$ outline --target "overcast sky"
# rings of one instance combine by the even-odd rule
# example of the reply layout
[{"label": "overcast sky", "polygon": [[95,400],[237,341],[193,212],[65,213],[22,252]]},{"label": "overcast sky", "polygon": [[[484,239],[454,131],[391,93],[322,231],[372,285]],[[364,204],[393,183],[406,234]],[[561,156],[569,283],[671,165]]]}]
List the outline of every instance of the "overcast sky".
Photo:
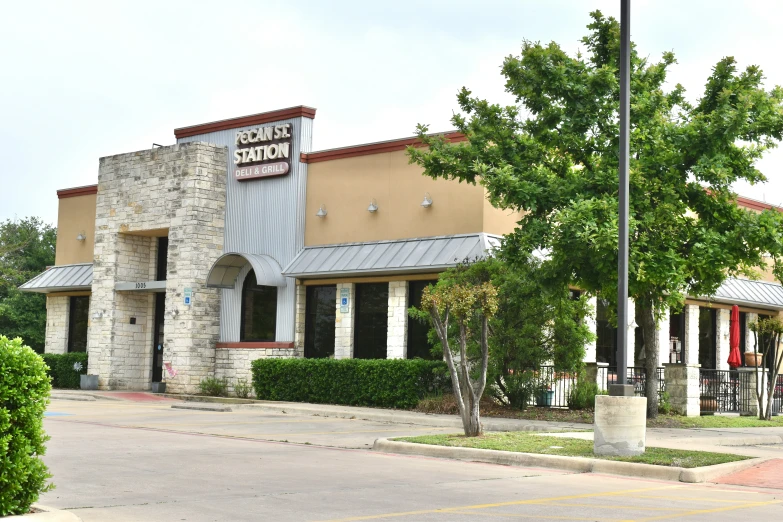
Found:
[{"label": "overcast sky", "polygon": [[[509,103],[499,68],[504,56],[518,54],[522,39],[557,42],[571,53],[578,50],[593,8],[619,18],[619,0],[416,1],[376,2],[361,1],[149,2],[6,2],[0,20],[0,179],[1,194],[0,219],[40,216],[49,223],[57,223],[57,189],[97,183],[98,157],[175,143],[174,128],[298,105],[317,107],[314,129],[314,150],[409,136],[417,123],[429,123],[432,130],[448,130],[458,88],[465,86],[491,101]],[[662,51],[673,50],[679,62],[670,73],[670,81],[683,83],[693,100],[700,94],[711,68],[722,56],[734,55],[742,67],[756,63],[764,69],[768,87],[783,84],[783,61],[779,57],[783,1],[632,0],[632,37],[641,53],[657,59]],[[775,149],[759,165],[770,181],[765,185],[736,187],[740,194],[778,204],[783,203],[783,150]]]}]

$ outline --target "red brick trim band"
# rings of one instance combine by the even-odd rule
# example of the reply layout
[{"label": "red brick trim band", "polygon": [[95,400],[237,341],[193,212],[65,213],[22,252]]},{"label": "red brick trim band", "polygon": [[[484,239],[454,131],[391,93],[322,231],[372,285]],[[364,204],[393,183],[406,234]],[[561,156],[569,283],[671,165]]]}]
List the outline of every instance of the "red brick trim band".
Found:
[{"label": "red brick trim band", "polygon": [[262,124],[280,120],[291,119],[299,117],[314,119],[316,111],[314,108],[303,106],[297,106],[284,109],[235,118],[180,128],[174,130],[175,137],[178,139],[212,132]]},{"label": "red brick trim band", "polygon": [[[300,154],[300,161],[304,163],[314,163],[322,161],[327,161],[352,157],[405,150],[409,146],[420,146],[421,142],[418,138],[414,137],[376,143],[346,147],[318,152],[304,153]],[[463,134],[458,132],[452,132],[442,135],[451,143],[467,141],[467,137]]]},{"label": "red brick trim band", "polygon": [[81,196],[86,195],[90,195],[97,194],[97,185],[90,185],[84,186],[57,190],[58,199]]},{"label": "red brick trim band", "polygon": [[279,349],[294,348],[294,342],[220,342],[216,344],[216,348],[221,349]]}]

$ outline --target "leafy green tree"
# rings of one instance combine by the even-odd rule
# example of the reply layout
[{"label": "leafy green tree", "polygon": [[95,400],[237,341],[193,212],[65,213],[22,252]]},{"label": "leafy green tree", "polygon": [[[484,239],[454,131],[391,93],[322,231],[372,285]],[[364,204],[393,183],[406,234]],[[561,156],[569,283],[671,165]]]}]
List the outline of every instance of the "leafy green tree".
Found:
[{"label": "leafy green tree", "polygon": [[449,270],[446,276],[436,283],[425,288],[422,295],[420,315],[429,316],[439,341],[444,359],[448,367],[454,394],[466,436],[479,436],[484,432],[480,419],[480,401],[486,387],[489,364],[489,322],[498,309],[497,290],[485,274],[469,262]]},{"label": "leafy green tree", "polygon": [[44,271],[46,267],[54,264],[55,256],[56,229],[35,217],[30,217],[16,221],[8,220],[0,224],[0,333],[10,338],[21,337],[25,343],[38,352],[43,352],[45,341],[46,315],[46,300],[44,295],[19,291],[19,286]]},{"label": "leafy green tree", "polygon": [[[507,92],[515,96],[517,105],[503,107],[478,98],[465,88],[457,95],[461,112],[452,118],[454,125],[469,138],[466,143],[451,147],[441,137],[427,135],[425,124],[418,127],[419,138],[429,147],[409,150],[411,161],[422,166],[428,176],[484,184],[494,206],[525,212],[515,231],[506,238],[508,250],[526,258],[536,249],[548,254],[541,266],[547,280],[574,285],[617,305],[618,189],[619,22],[596,11],[582,41],[586,52],[570,56],[555,43],[524,42],[520,56],[507,56],[502,67]],[[752,213],[737,206],[731,187],[736,181],[763,182],[766,178],[754,165],[767,149],[776,146],[783,132],[783,88],[764,89],[761,68],[752,65],[740,72],[730,56],[717,62],[698,101],[689,103],[682,85],[666,85],[668,69],[676,63],[673,52],[665,52],[657,63],[639,55],[633,47],[631,58],[630,232],[629,293],[641,310],[647,374],[648,417],[657,416],[658,320],[673,306],[681,306],[686,295],[712,295],[727,276],[748,272],[763,263],[764,242],[782,229],[777,212]]]}]

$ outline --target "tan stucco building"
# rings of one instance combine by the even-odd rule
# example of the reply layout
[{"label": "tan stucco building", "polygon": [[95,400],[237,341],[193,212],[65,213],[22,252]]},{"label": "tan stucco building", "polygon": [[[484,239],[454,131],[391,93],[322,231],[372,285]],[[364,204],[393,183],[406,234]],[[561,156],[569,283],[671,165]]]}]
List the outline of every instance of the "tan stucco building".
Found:
[{"label": "tan stucco building", "polygon": [[[177,144],[101,158],[96,185],[60,190],[56,265],[23,286],[24,290],[47,293],[46,352],[88,351],[90,374],[98,375],[101,389],[147,389],[164,379],[172,392],[194,392],[204,377],[250,380],[250,362],[262,357],[410,358],[431,356],[426,336],[427,327],[409,319],[406,309],[418,303],[423,287],[461,259],[484,255],[515,227],[520,215],[492,207],[482,186],[424,177],[420,167],[409,164],[405,148],[418,142],[411,138],[318,151],[310,150],[316,109],[301,106],[174,130]],[[756,314],[777,314],[783,307],[783,292],[778,284],[732,280],[709,302],[698,298],[661,325],[661,360],[721,369],[727,344],[728,310],[736,302],[744,313],[743,325]],[[604,307],[596,300],[598,340],[587,348],[587,362],[613,363],[615,338]],[[448,132],[445,137],[458,146],[465,136]],[[754,208],[764,204],[740,198],[740,204]]]}]

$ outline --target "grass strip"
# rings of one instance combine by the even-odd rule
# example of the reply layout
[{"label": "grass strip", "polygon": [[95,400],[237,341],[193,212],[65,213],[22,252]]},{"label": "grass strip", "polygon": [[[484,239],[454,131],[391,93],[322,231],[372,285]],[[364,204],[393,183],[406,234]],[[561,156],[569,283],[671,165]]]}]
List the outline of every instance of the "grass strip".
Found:
[{"label": "grass strip", "polygon": [[398,438],[392,440],[422,444],[495,450],[526,453],[592,458],[675,467],[690,468],[708,466],[730,462],[745,460],[753,457],[730,454],[661,448],[647,447],[645,453],[639,456],[627,457],[597,456],[593,454],[593,440],[566,438],[532,434],[528,432],[506,432],[502,433],[489,433],[479,437],[466,437],[462,435],[432,435]]}]

